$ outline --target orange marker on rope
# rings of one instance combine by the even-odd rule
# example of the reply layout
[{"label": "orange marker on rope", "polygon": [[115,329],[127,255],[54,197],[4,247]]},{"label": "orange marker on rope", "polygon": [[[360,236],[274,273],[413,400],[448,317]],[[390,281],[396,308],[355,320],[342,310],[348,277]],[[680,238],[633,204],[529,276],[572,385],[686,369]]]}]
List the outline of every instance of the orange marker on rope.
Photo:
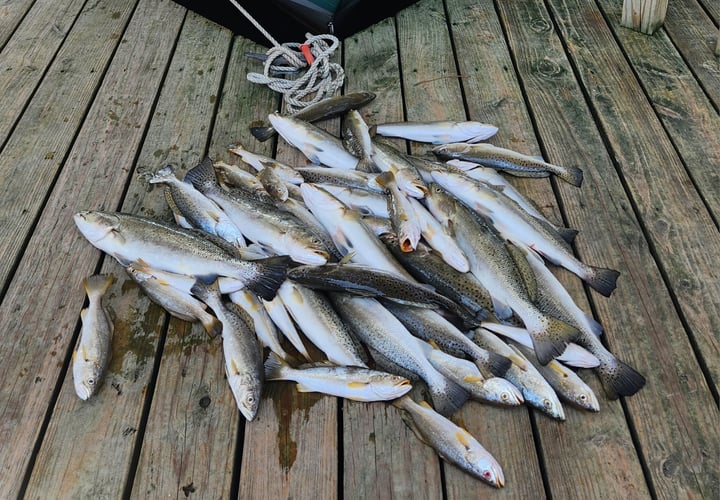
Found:
[{"label": "orange marker on rope", "polygon": [[307,43],[305,43],[300,45],[300,47],[301,51],[305,58],[309,66],[314,62],[314,57],[311,52],[310,47]]}]

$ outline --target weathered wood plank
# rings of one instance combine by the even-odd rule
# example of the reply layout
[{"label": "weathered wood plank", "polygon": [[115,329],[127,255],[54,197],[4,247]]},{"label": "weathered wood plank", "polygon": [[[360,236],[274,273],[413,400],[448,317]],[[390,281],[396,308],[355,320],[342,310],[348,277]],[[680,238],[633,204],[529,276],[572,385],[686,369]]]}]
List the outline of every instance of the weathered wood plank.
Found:
[{"label": "weathered wood plank", "polygon": [[[344,494],[346,498],[380,498],[384,496],[395,498],[437,498],[442,494],[439,461],[434,451],[420,442],[402,421],[399,410],[391,406],[382,404],[365,404],[344,400],[343,405],[343,468]],[[371,91],[376,94],[376,99],[359,110],[368,123],[402,121],[404,117],[395,28],[393,19],[387,19],[344,41],[344,57],[346,73],[345,92]]]},{"label": "weathered wood plank", "polygon": [[641,32],[650,35],[663,25],[668,5],[668,0],[624,0],[623,4],[621,20],[621,25]]},{"label": "weathered wood plank", "polygon": [[[580,189],[556,181],[557,189],[571,199],[582,200],[583,213],[577,204],[563,203],[565,215],[571,226],[580,229],[576,247],[585,259],[599,265],[617,268],[619,264],[611,259],[607,248],[612,245],[613,214],[598,215],[605,203],[594,184],[596,178],[587,164],[583,149],[590,149],[588,144],[594,144],[597,150],[586,153],[592,157],[606,155],[596,130],[592,129],[592,118],[577,99],[581,98],[576,88],[574,101],[570,101],[570,91],[575,85],[557,35],[552,31],[552,23],[546,11],[536,1],[520,4],[499,6],[500,19],[507,28],[508,43],[539,134],[539,139],[533,138],[524,148],[532,144],[526,152],[532,154],[541,151],[536,141],[541,139],[551,160],[559,164],[580,165],[585,172],[585,181]],[[609,401],[595,377],[586,372],[582,376],[592,387],[600,402],[600,414],[594,415],[565,406],[567,421],[559,423],[538,416],[536,422],[542,447],[548,487],[553,497],[566,498],[634,497],[643,498],[649,494],[621,405],[616,401]],[[557,203],[549,186],[529,180],[522,184],[529,196],[548,212],[547,216],[559,220]],[[591,311],[580,281],[568,272],[557,272],[559,277],[582,310]],[[568,130],[576,130],[577,142],[556,146],[554,138],[566,136]],[[613,329],[614,324],[601,318],[612,339],[622,331]],[[489,61],[480,65],[489,74],[500,74],[500,68],[488,67]],[[520,137],[528,137],[527,121],[523,126]],[[493,30],[489,41],[500,37],[498,30]],[[483,53],[496,53],[497,49],[485,49]],[[511,61],[497,61],[509,66]],[[523,123],[510,119],[511,123]]]},{"label": "weathered wood plank", "polygon": [[[245,424],[245,430],[239,491],[239,498],[331,498],[337,496],[339,475],[338,442],[338,398],[312,393],[299,393],[294,384],[274,382],[266,384],[266,392],[256,419]],[[305,165],[308,161],[300,152],[279,137],[277,141],[276,159],[289,165]],[[240,138],[253,150],[260,152],[272,145],[267,143],[260,148],[257,142],[248,138],[249,120],[237,125],[243,127]],[[335,135],[339,135],[339,119],[334,119],[318,125]],[[264,106],[265,115],[272,110]],[[336,53],[333,57],[339,60],[340,54]],[[242,95],[228,96],[237,99]]]},{"label": "weathered wood plank", "polygon": [[14,125],[64,40],[83,6],[83,0],[74,0],[60,3],[36,2],[5,47],[0,62],[0,144],[3,144]]},{"label": "weathered wood plank", "polygon": [[[692,70],[693,77],[701,82],[702,87],[714,104],[716,108],[720,108],[720,59],[716,56],[720,54],[714,50],[720,37],[715,23],[720,19],[716,18],[714,23],[697,3],[691,1],[675,2],[669,2],[666,21],[664,28],[681,54],[685,62]],[[602,8],[607,11],[608,7],[601,4]]]},{"label": "weathered wood plank", "polygon": [[[119,36],[137,0],[126,0],[121,2],[100,2],[95,9],[85,10],[79,17],[38,89],[0,155],[0,176],[3,180],[5,189],[0,206],[0,226],[4,228],[5,237],[0,242],[0,289],[4,289],[46,197],[59,170],[63,163],[111,56],[120,41]],[[115,11],[122,14],[118,17],[114,16]]]},{"label": "weathered wood plank", "polygon": [[[670,137],[695,185],[717,224],[720,219],[720,174],[714,166],[720,164],[720,116],[706,96],[714,92],[720,97],[720,81],[715,73],[709,86],[705,86],[706,94],[668,36],[663,31],[649,37],[618,28],[617,24],[610,23],[651,102],[666,131]],[[692,30],[694,16],[684,16],[682,32],[688,31],[697,35],[693,52],[705,52],[705,59],[713,60],[716,71],[720,71],[720,60],[712,56],[709,44],[703,49],[697,50],[697,40],[706,39],[715,32],[715,27],[705,18],[709,25],[701,37],[697,30]],[[615,10],[612,2],[601,1],[600,5],[609,14]]]},{"label": "weathered wood plank", "polygon": [[[180,497],[189,492],[212,498],[226,497],[231,489],[238,424],[236,405],[225,378],[220,338],[210,340],[199,324],[192,325],[171,317],[163,350],[132,489],[134,497]],[[162,91],[148,136],[144,143],[138,164],[154,170],[169,162],[176,164],[177,174],[180,178],[201,160],[206,151],[225,64],[232,37],[230,32],[193,13],[188,13]],[[150,189],[144,180],[136,179],[131,190],[143,199],[142,210],[165,220],[172,220],[164,198],[162,186]]]},{"label": "weathered wood plank", "polygon": [[4,49],[5,45],[34,4],[34,0],[24,0],[20,1],[5,2],[0,7],[0,51]]},{"label": "weathered wood plank", "polygon": [[[72,347],[79,311],[84,299],[80,280],[95,271],[100,254],[77,231],[72,220],[73,213],[84,209],[117,207],[179,29],[185,10],[171,2],[143,2],[139,6],[126,35],[135,42],[121,45],[50,196],[0,309],[9,334],[0,355],[7,372],[13,374],[13,383],[0,388],[0,434],[5,444],[0,452],[0,466],[4,476],[3,489],[10,496],[17,495],[30,461],[65,360]],[[118,338],[128,343],[114,366],[124,381],[120,390],[133,402],[128,405],[101,405],[99,400],[84,409],[65,384],[58,400],[58,414],[68,422],[52,432],[78,432],[77,445],[84,444],[82,457],[60,450],[46,450],[54,457],[40,458],[38,465],[55,468],[52,476],[41,473],[30,479],[29,491],[63,491],[74,497],[85,497],[100,488],[114,498],[122,493],[125,481],[116,481],[116,463],[100,468],[106,447],[121,446],[128,421],[137,422],[141,411],[144,386],[147,382],[146,326],[151,332],[158,317],[127,314],[128,330],[120,329]],[[89,428],[67,430],[76,425],[71,408],[78,409],[91,424]],[[92,440],[87,443],[87,436],[97,429],[112,436],[112,443]],[[106,386],[105,395],[111,402],[115,396],[112,386]],[[103,427],[112,412],[113,425],[109,430]],[[120,417],[120,412],[127,412],[127,421]]]},{"label": "weathered wood plank", "polygon": [[[609,345],[648,376],[648,386],[626,402],[654,490],[661,497],[703,495],[709,497],[717,495],[718,463],[708,450],[718,449],[717,412],[682,325],[673,314],[673,298],[679,302],[685,321],[704,326],[692,332],[696,339],[717,330],[717,304],[713,302],[719,281],[706,263],[718,261],[716,242],[718,234],[653,112],[595,7],[579,2],[550,3],[580,80],[609,145],[616,165],[583,148],[593,134],[577,133],[580,123],[572,129],[577,132],[551,138],[559,159],[567,150],[583,152],[590,186],[597,184],[601,203],[593,216],[614,212],[613,241],[606,249],[608,262],[624,273],[615,295],[607,300],[597,300],[596,305],[601,322],[607,323]],[[563,201],[568,207],[569,218],[582,214],[587,200],[572,200],[562,189]],[[635,210],[652,247],[651,253],[634,222],[631,207]],[[572,94],[557,92],[563,99],[556,99],[572,117],[577,108],[565,103]],[[674,297],[665,292],[659,278],[664,275],[674,291]],[[647,263],[654,254],[663,271],[653,269]],[[611,329],[609,322],[619,314],[629,315]],[[623,200],[620,182],[631,200]],[[566,146],[579,137],[584,137],[583,142]],[[613,335],[629,328],[633,333]],[[602,45],[603,52],[589,50]],[[710,370],[716,382],[716,367]],[[581,220],[571,220],[575,227]]]},{"label": "weathered wood plank", "polygon": [[[425,0],[414,5],[398,14],[398,35],[403,72],[404,95],[408,120],[421,121],[451,119],[462,120],[467,117],[463,105],[460,82],[466,87],[473,84],[465,81],[461,78],[455,65],[442,2]],[[487,407],[474,403],[468,403],[452,418],[464,425],[500,463],[505,473],[506,485],[502,493],[509,496],[539,498],[543,493],[543,485],[528,412],[523,409],[502,409]],[[445,475],[445,487],[448,498],[465,498],[474,497],[483,492],[488,495],[496,493],[475,479],[452,466],[444,465]],[[475,60],[475,48],[465,47],[458,49],[459,59]],[[426,145],[411,143],[412,154],[421,154],[430,148]],[[472,32],[473,41],[477,39],[476,31]],[[507,88],[499,91],[505,95]],[[483,119],[475,115],[472,119]],[[470,23],[467,29],[473,29]]]}]

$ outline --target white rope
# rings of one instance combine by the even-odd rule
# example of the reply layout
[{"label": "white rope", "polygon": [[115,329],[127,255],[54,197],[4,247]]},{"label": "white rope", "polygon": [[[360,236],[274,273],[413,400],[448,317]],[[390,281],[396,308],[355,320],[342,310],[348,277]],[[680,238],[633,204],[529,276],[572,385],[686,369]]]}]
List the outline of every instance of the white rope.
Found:
[{"label": "white rope", "polygon": [[[263,73],[248,73],[247,78],[250,82],[267,85],[273,90],[283,94],[283,99],[288,112],[293,114],[309,105],[331,96],[342,86],[344,79],[344,70],[339,64],[330,62],[330,58],[339,45],[339,41],[335,36],[327,34],[313,36],[307,32],[305,44],[295,43],[280,44],[235,0],[229,0],[274,46],[268,50]],[[270,77],[270,73],[284,72],[289,73],[308,67],[307,59],[300,48],[306,44],[314,59],[305,73],[299,78],[292,80]],[[283,64],[274,64],[281,57],[285,60]]]}]

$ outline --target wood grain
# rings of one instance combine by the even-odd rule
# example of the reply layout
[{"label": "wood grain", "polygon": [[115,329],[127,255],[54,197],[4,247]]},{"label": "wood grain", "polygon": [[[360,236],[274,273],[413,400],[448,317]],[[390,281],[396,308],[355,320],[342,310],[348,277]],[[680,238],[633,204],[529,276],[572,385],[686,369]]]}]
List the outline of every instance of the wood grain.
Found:
[{"label": "wood grain", "polygon": [[[0,224],[6,236],[0,242],[0,289],[7,285],[11,270],[15,266],[59,170],[63,166],[76,134],[93,99],[114,51],[120,42],[120,35],[127,20],[136,4],[136,0],[117,2],[102,2],[94,9],[86,10],[80,15],[34,95],[0,154],[0,177],[3,181],[4,191],[0,207]],[[3,97],[24,100],[17,93],[22,89],[16,89]],[[0,127],[6,127],[4,118],[0,123]],[[95,135],[101,135],[104,126]]]},{"label": "wood grain", "polygon": [[[4,491],[13,497],[19,492],[46,414],[52,410],[53,393],[63,378],[63,364],[73,346],[78,316],[84,298],[80,283],[83,277],[96,271],[100,255],[76,230],[71,216],[79,210],[104,207],[114,209],[118,206],[178,32],[185,10],[170,2],[140,4],[126,35],[139,43],[121,44],[95,102],[85,120],[74,147],[51,193],[0,310],[9,334],[1,353],[4,366],[14,377],[14,382],[0,389],[3,448],[0,452]],[[158,314],[139,315],[130,313],[118,316],[123,320],[117,324],[119,341],[128,343],[115,359],[110,371],[122,377],[121,391],[133,402],[127,405],[89,403],[96,411],[83,408],[69,389],[69,380],[60,389],[56,418],[66,423],[50,431],[61,434],[40,447],[37,474],[30,478],[29,491],[63,491],[76,498],[105,487],[112,497],[120,495],[126,483],[114,474],[124,475],[124,469],[113,463],[106,468],[97,466],[107,450],[122,443],[127,451],[127,437],[134,439],[132,430],[124,437],[123,431],[138,421],[142,409],[143,393],[154,357],[152,332],[158,319]],[[86,436],[97,431],[103,433],[112,432],[113,444],[96,441],[85,443],[83,458],[65,448],[52,447],[64,439],[62,433]],[[116,392],[111,385],[118,380],[110,377],[111,384],[105,387],[105,397],[112,401]],[[74,444],[79,447],[85,439],[75,438]],[[80,420],[73,409],[78,409],[85,420]],[[146,76],[140,79],[133,77],[141,72]]]},{"label": "wood grain", "polygon": [[621,24],[622,26],[636,30],[648,35],[652,34],[663,25],[668,5],[668,0],[624,0],[622,9]]},{"label": "wood grain", "polygon": [[23,20],[29,11],[33,6],[35,2],[32,0],[4,2],[0,7],[0,51],[4,48],[6,43],[14,33],[18,26]]}]

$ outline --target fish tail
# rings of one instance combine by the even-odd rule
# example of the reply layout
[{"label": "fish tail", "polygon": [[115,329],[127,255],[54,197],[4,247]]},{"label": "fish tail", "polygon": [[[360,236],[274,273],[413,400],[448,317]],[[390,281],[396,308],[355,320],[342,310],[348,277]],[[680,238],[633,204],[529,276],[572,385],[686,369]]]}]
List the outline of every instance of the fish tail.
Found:
[{"label": "fish tail", "polygon": [[576,187],[580,187],[582,183],[583,179],[583,172],[580,168],[574,167],[566,167],[558,176],[563,180],[567,182]]},{"label": "fish tail", "polygon": [[643,375],[627,364],[613,356],[612,355],[609,362],[601,359],[601,364],[597,371],[604,389],[610,399],[616,399],[620,396],[632,396],[637,392],[645,385],[646,381]]},{"label": "fish tail", "polygon": [[184,178],[185,182],[191,183],[195,188],[201,191],[208,186],[213,186],[217,184],[217,180],[211,157],[206,156],[199,164],[191,169],[186,173]]},{"label": "fish tail", "polygon": [[364,157],[359,160],[355,168],[355,170],[364,172],[369,173],[375,173],[379,171],[375,163],[369,158]]},{"label": "fish tail", "polygon": [[568,344],[574,341],[579,337],[580,333],[576,328],[560,320],[550,317],[546,317],[547,324],[544,330],[531,332],[532,336],[534,350],[539,362],[544,365],[562,354]]},{"label": "fish tail", "polygon": [[264,365],[265,377],[266,380],[282,380],[286,377],[284,373],[289,366],[289,364],[277,354],[271,351]]},{"label": "fish tail", "polygon": [[489,358],[487,366],[491,373],[496,376],[501,377],[505,374],[512,364],[512,361],[507,357],[488,350]]},{"label": "fish tail", "polygon": [[268,140],[274,136],[276,132],[272,126],[264,126],[260,127],[250,127],[250,131],[253,136],[260,142],[264,142]]},{"label": "fish tail", "polygon": [[255,280],[247,284],[247,288],[263,299],[269,301],[274,298],[278,289],[286,279],[287,272],[291,259],[287,256],[275,256],[259,260],[252,261],[260,266],[260,276]]},{"label": "fish tail", "polygon": [[608,298],[616,287],[616,283],[617,279],[620,274],[618,271],[611,269],[595,267],[591,267],[591,271],[588,275],[584,277],[584,281],[592,288]]},{"label": "fish tail", "polygon": [[440,375],[440,380],[434,383],[428,383],[428,387],[436,411],[442,415],[448,417],[458,411],[469,398],[469,393],[457,384]]},{"label": "fish tail", "polygon": [[207,315],[201,318],[199,318],[205,330],[210,337],[213,338],[221,334],[222,330],[222,324],[216,317],[211,314],[207,313]]},{"label": "fish tail", "polygon": [[95,294],[97,296],[103,296],[110,286],[115,280],[114,274],[105,275],[101,274],[96,274],[83,279],[83,286],[87,295]]}]

